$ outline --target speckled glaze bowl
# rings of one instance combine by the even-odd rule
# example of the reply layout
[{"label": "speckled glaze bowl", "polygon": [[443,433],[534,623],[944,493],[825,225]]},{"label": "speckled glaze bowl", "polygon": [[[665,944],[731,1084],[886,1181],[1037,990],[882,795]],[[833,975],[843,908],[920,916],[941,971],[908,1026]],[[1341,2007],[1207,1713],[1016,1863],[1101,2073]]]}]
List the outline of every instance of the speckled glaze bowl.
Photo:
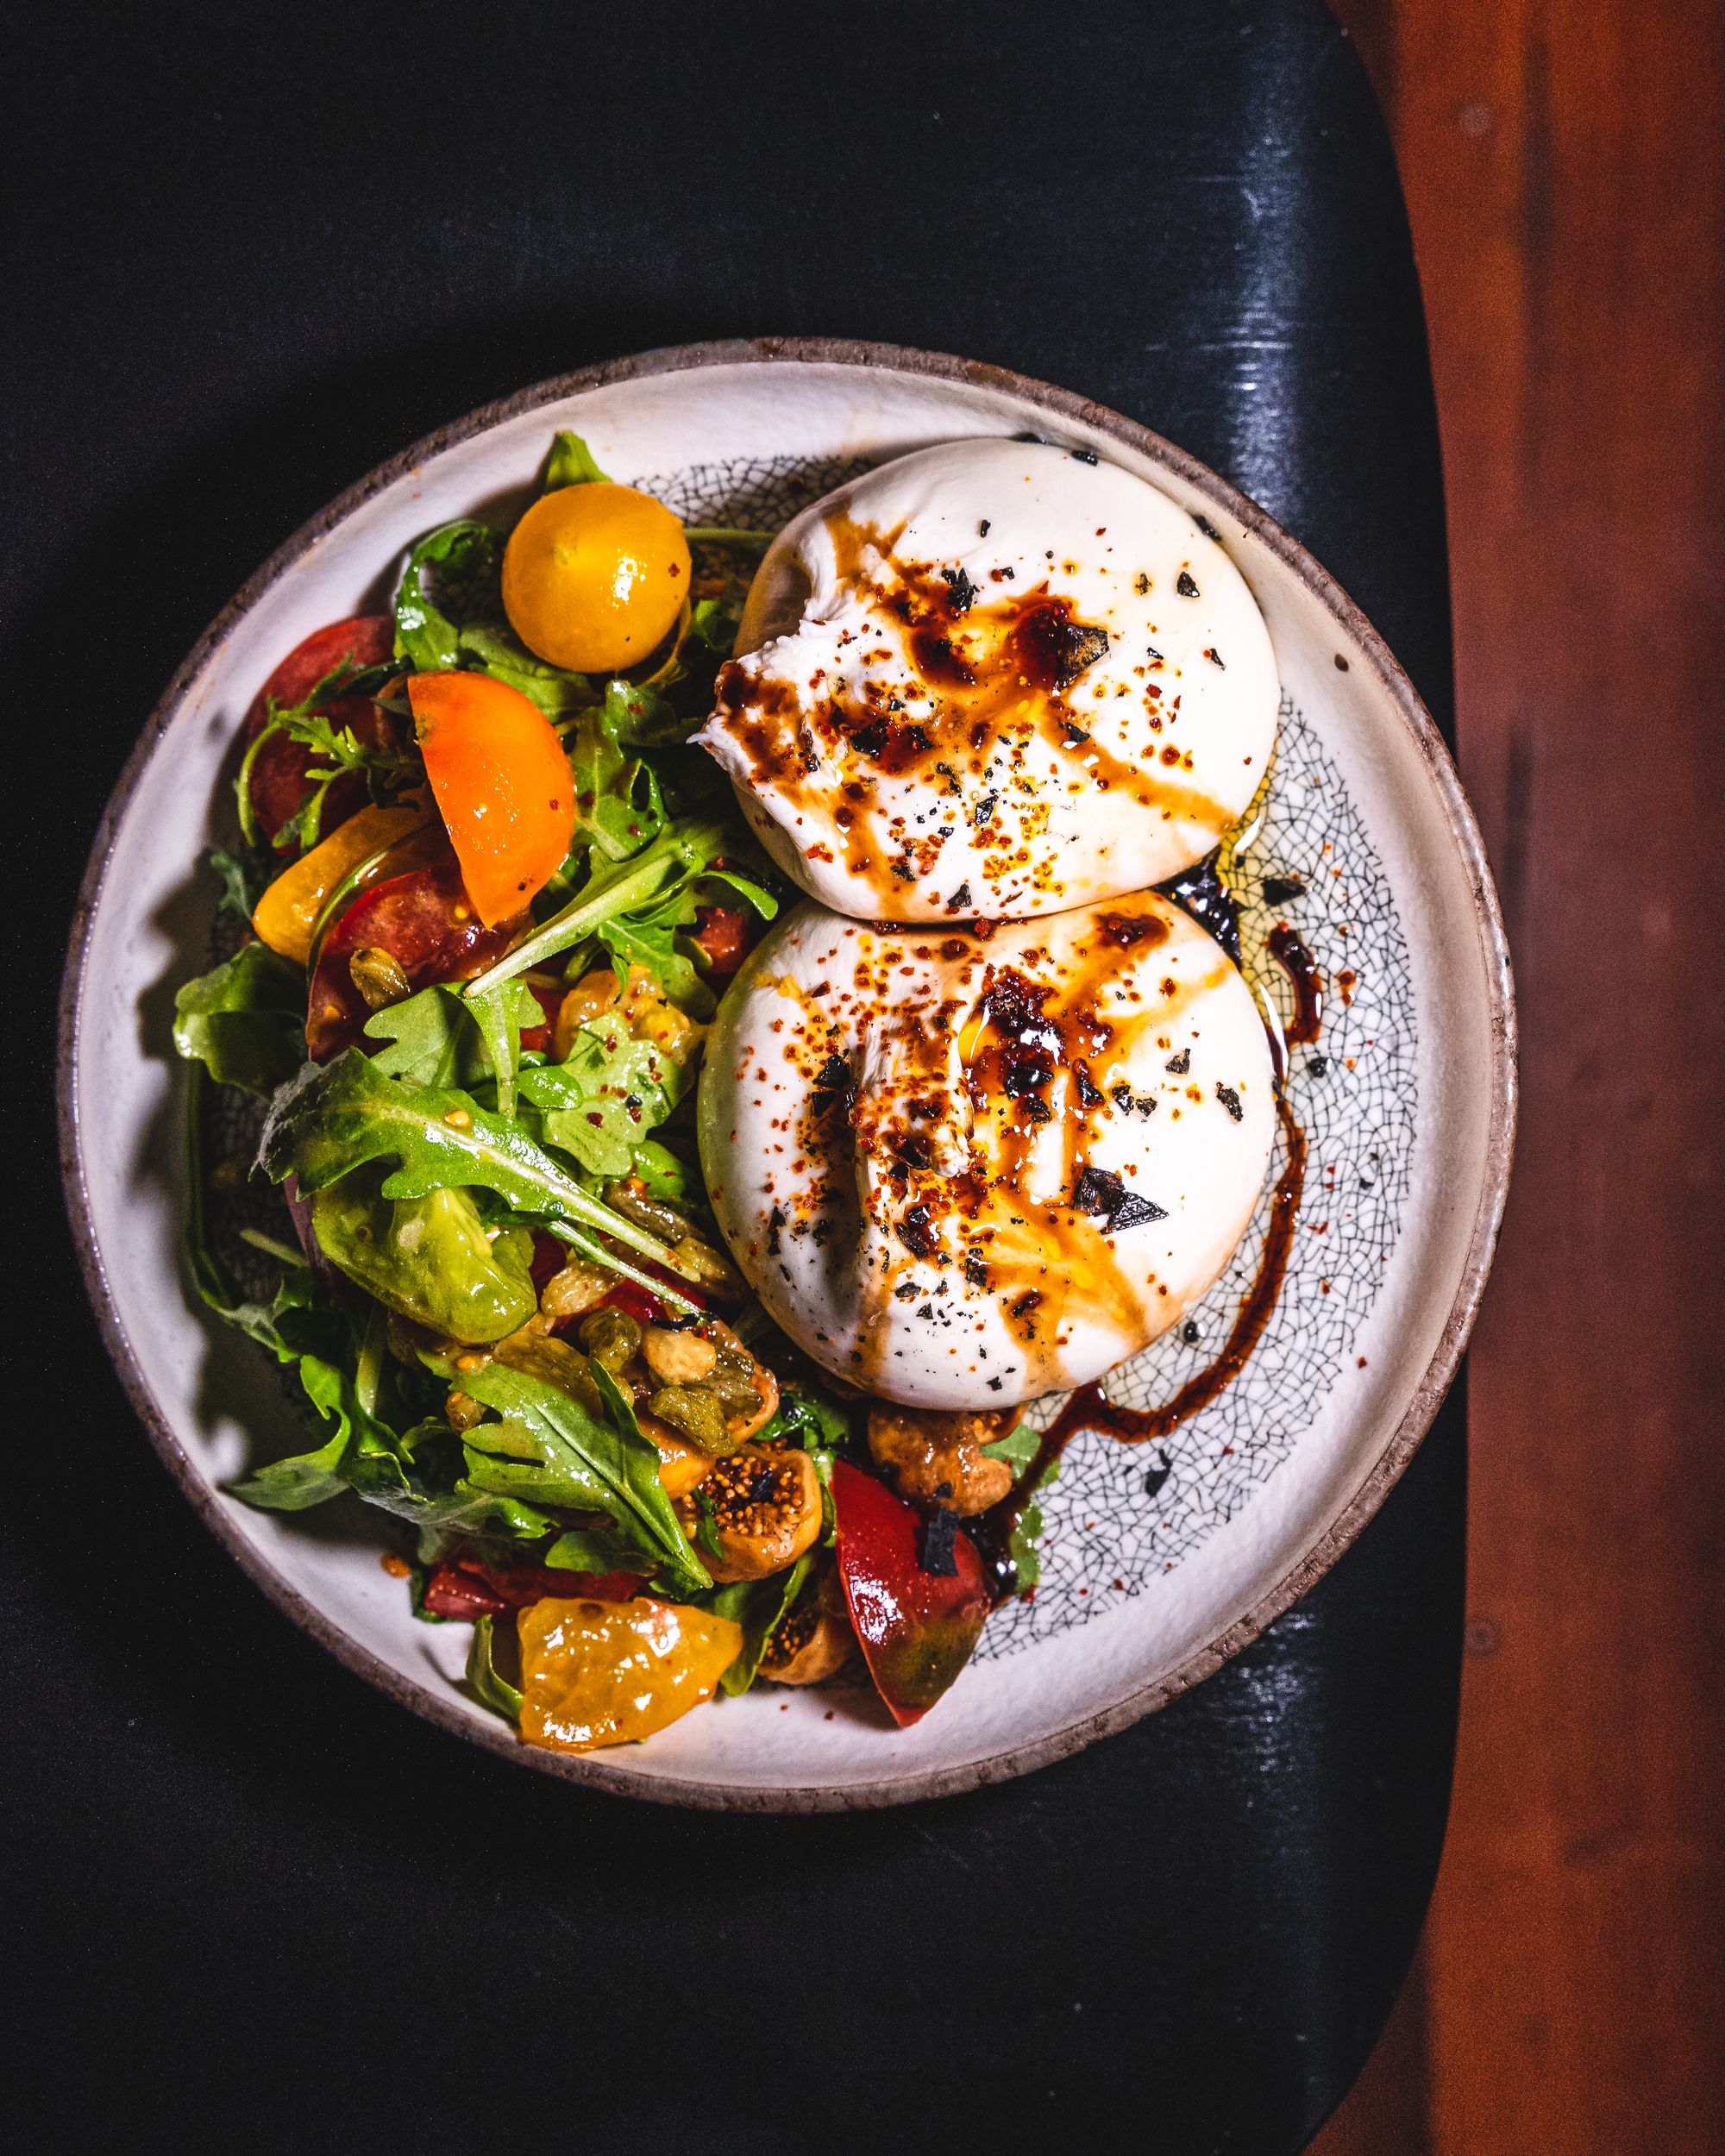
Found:
[{"label": "speckled glaze bowl", "polygon": [[[661,1801],[746,1809],[843,1808],[943,1794],[1027,1771],[1132,1723],[1218,1668],[1319,1578],[1370,1519],[1424,1434],[1460,1357],[1485,1280],[1509,1175],[1514,1100],[1513,1012],[1507,948],[1478,836],[1445,747],[1394,657],[1333,580],[1251,502],[1148,429],[1067,392],[973,362],[878,346],[762,341],[658,351],[544,383],[462,420],[378,468],[285,543],[210,627],[152,715],[115,791],[91,855],[69,948],[59,1059],[66,1187],[85,1275],[109,1348],[157,1450],[223,1545],[290,1617],[388,1695],[448,1730],[552,1774]],[[1243,859],[1245,970],[1285,1014],[1291,992],[1264,943],[1278,919],[1298,929],[1330,990],[1320,1041],[1294,1052],[1288,1097],[1310,1149],[1306,1188],[1281,1297],[1244,1371],[1220,1396],[1158,1445],[1078,1438],[1049,1498],[1044,1576],[1035,1595],[993,1617],[976,1658],[932,1714],[899,1731],[862,1689],[755,1692],[700,1709],[642,1746],[567,1757],[525,1747],[461,1687],[467,1627],[421,1626],[379,1560],[385,1525],[355,1503],[293,1517],[254,1513],[222,1493],[248,1457],[298,1449],[301,1428],[259,1351],[203,1314],[179,1274],[180,1079],[166,1035],[173,986],[208,962],[214,894],[198,856],[223,837],[239,721],[275,661],[319,624],[383,603],[409,542],[456,514],[507,514],[524,502],[555,429],[586,436],[603,467],[701,520],[773,524],[865,465],[947,438],[1030,430],[1139,472],[1208,523],[1246,577],[1270,624],[1283,689],[1281,737],[1263,828]],[[1215,1352],[1255,1277],[1268,1223],[1268,1194],[1233,1263],[1191,1319],[1109,1381],[1113,1396],[1136,1407],[1165,1401]]]}]

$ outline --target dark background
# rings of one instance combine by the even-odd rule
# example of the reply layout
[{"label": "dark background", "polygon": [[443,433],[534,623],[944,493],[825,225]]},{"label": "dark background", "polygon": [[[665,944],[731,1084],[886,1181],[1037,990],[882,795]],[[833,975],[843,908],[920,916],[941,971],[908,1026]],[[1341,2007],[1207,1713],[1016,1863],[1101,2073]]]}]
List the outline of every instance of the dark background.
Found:
[{"label": "dark background", "polygon": [[1448,1789],[1462,1608],[1463,1444],[1452,1412],[1353,1552],[1272,1634],[1184,1702],[1079,1759],[973,1797],[855,1820],[748,1821],[671,1814],[586,1795],[464,1749],[384,1703],[293,1633],[218,1553],[151,1455],[104,1361],[47,1190],[47,1016],[78,874],[106,792],[152,701],[209,617],[284,535],[375,461],[477,403],[593,359],[699,337],[765,333],[872,336],[1000,361],[1113,404],[1215,464],[1291,527],[1367,608],[1441,718],[1450,705],[1442,508],[1423,330],[1389,143],[1354,55],[1316,0],[1070,9],[492,6],[209,9],[177,0],[147,9],[37,11],[11,34],[6,201],[8,535],[0,560],[16,816],[27,838],[14,963],[29,1000],[25,1169],[41,1182],[0,1541],[0,1597],[12,1646],[0,1749],[10,2052],[0,2115],[14,2147],[184,2146],[202,2130],[267,2149],[646,2143],[672,2152],[940,2146],[1033,2137],[1268,2156],[1298,2148],[1353,2077],[1411,1955],[1438,1855]]}]

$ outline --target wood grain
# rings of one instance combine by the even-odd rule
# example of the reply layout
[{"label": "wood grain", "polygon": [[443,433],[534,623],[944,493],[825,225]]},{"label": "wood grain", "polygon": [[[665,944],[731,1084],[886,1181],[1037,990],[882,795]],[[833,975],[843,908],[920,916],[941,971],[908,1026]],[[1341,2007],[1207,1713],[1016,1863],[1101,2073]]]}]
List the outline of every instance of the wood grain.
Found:
[{"label": "wood grain", "polygon": [[1721,1236],[1725,1055],[1715,918],[1725,872],[1720,804],[1725,711],[1725,0],[1339,0],[1393,125],[1425,291],[1445,448],[1452,559],[1461,763],[1501,884],[1517,966],[1525,1090],[1515,1188],[1471,1369],[1471,1620],[1452,1830],[1415,1982],[1359,2086],[1315,2147],[1328,2156],[1717,2156],[1725,2147],[1721,1937],[1725,1937],[1725,1631],[1719,1560],[1725,1516],[1725,1256]]}]

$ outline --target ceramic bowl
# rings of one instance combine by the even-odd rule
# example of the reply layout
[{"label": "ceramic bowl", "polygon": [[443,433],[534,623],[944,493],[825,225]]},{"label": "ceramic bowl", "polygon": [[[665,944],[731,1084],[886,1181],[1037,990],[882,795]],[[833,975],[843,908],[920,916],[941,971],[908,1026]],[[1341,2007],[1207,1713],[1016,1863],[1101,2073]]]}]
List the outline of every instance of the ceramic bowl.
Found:
[{"label": "ceramic bowl", "polygon": [[[882,347],[761,342],[651,353],[545,383],[468,417],[377,469],[286,542],[210,628],[151,718],[111,799],[85,881],[67,965],[60,1068],[67,1190],[84,1269],[109,1347],[156,1448],[224,1546],[291,1618],[388,1695],[453,1733],[555,1775],[662,1801],[740,1808],[837,1808],[943,1794],[1028,1770],[1132,1723],[1218,1668],[1320,1577],[1370,1518],[1418,1445],[1456,1369],[1481,1293],[1506,1191],[1514,1106],[1513,1016],[1506,948],[1480,841],[1445,747],[1396,660],[1336,584],[1253,503],[1148,429],[1071,394],[975,363]],[[1330,989],[1322,1037],[1293,1056],[1289,1097],[1309,1141],[1310,1169],[1287,1277],[1272,1319],[1234,1385],[1159,1447],[1081,1438],[1050,1496],[1044,1575],[1035,1594],[993,1618],[975,1660],[925,1721],[897,1731],[864,1691],[756,1691],[698,1711],[643,1745],[577,1757],[528,1749],[461,1689],[467,1627],[422,1626],[380,1562],[379,1523],[357,1505],[290,1518],[253,1512],[222,1493],[248,1457],[298,1449],[299,1426],[251,1344],[205,1319],[178,1269],[179,1083],[166,1034],[173,985],[208,962],[214,892],[197,858],[224,833],[238,721],[276,659],[319,624],[383,603],[407,543],[439,521],[521,505],[557,428],[582,433],[604,467],[703,521],[775,524],[856,468],[943,439],[1030,430],[1139,472],[1208,522],[1249,581],[1270,624],[1283,689],[1282,735],[1264,827],[1245,860],[1245,967],[1285,1012],[1289,985],[1264,948],[1277,918],[1298,928]],[[1110,1381],[1127,1405],[1164,1400],[1215,1351],[1254,1275],[1266,1206],[1232,1266],[1185,1326]]]}]

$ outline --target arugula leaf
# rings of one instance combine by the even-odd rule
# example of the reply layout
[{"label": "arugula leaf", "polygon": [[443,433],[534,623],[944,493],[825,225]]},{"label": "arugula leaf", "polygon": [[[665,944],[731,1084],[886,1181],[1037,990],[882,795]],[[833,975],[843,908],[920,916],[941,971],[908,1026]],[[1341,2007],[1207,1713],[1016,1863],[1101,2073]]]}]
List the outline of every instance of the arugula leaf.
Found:
[{"label": "arugula leaf", "polygon": [[691,613],[690,630],[710,650],[724,656],[729,655],[735,643],[740,617],[735,608],[718,599],[706,599],[696,604]]},{"label": "arugula leaf", "polygon": [[788,1383],[781,1387],[779,1409],[754,1441],[763,1445],[787,1440],[812,1453],[850,1450],[856,1435],[856,1407],[812,1387],[800,1384],[794,1389]]},{"label": "arugula leaf", "polygon": [[[483,1422],[466,1433],[470,1478],[485,1488],[504,1483],[538,1492],[543,1501],[586,1510],[602,1504],[620,1532],[681,1592],[699,1592],[712,1584],[693,1551],[660,1479],[658,1451],[639,1431],[631,1405],[602,1363],[590,1366],[606,1411],[604,1423],[562,1390],[528,1373],[496,1361],[461,1378],[461,1388],[505,1418],[500,1423]],[[505,1457],[482,1466],[475,1456],[485,1447],[495,1446]]]},{"label": "arugula leaf", "polygon": [[[1044,1513],[1035,1496],[1058,1479],[1059,1463],[1057,1457],[1038,1479],[1031,1501],[1026,1504],[1012,1535],[1009,1548],[1019,1593],[1036,1585],[1040,1578],[1040,1542],[1044,1528]],[[1034,1461],[1041,1443],[1042,1432],[1021,1422],[1004,1437],[980,1448],[985,1456],[1005,1460],[1013,1468],[1015,1477],[1021,1476]]]},{"label": "arugula leaf", "polygon": [[354,1485],[350,1455],[354,1450],[393,1460],[392,1433],[364,1408],[358,1398],[354,1376],[313,1353],[283,1357],[295,1362],[304,1392],[321,1418],[336,1421],[335,1435],[316,1450],[262,1466],[248,1477],[226,1486],[229,1494],[260,1509],[295,1512],[317,1506]]},{"label": "arugula leaf", "polygon": [[608,475],[599,467],[583,438],[569,430],[559,430],[555,436],[543,481],[543,492],[549,492],[572,485],[606,481]]},{"label": "arugula leaf", "polygon": [[267,1096],[298,1069],[304,1057],[304,982],[300,971],[260,943],[253,942],[208,973],[184,984],[176,995],[173,1039],[180,1056],[204,1063],[216,1081]]},{"label": "arugula leaf", "polygon": [[630,1172],[645,1184],[648,1196],[678,1204],[694,1200],[706,1206],[705,1192],[692,1167],[657,1139],[638,1141],[634,1150]]},{"label": "arugula leaf", "polygon": [[218,848],[212,848],[204,855],[205,862],[218,878],[223,888],[217,912],[232,912],[249,925],[262,892],[275,872],[274,863],[267,869],[248,847],[243,858]]},{"label": "arugula leaf", "polygon": [[477,623],[462,627],[457,634],[458,661],[472,661],[474,666],[524,694],[554,721],[570,716],[594,702],[594,691],[586,676],[555,667],[531,654],[510,630],[498,624]]},{"label": "arugula leaf", "polygon": [[495,1665],[493,1642],[493,1618],[484,1614],[474,1623],[466,1670],[467,1681],[480,1703],[512,1723],[518,1723],[524,1697],[521,1691],[501,1677]]},{"label": "arugula leaf", "polygon": [[[417,671],[443,671],[455,667],[460,653],[460,624],[474,619],[498,620],[503,610],[497,592],[505,541],[492,527],[468,517],[437,528],[420,540],[409,553],[395,601],[395,653]],[[426,571],[435,571],[436,594],[426,589]]]},{"label": "arugula leaf", "polygon": [[743,1632],[743,1647],[720,1678],[720,1689],[729,1696],[740,1696],[751,1687],[773,1634],[794,1604],[814,1564],[812,1552],[806,1552],[786,1572],[760,1580],[729,1583],[698,1598],[698,1606],[739,1623]]},{"label": "arugula leaf", "polygon": [[772,918],[778,901],[764,888],[712,865],[738,843],[735,833],[721,824],[694,818],[677,818],[668,824],[652,843],[624,862],[598,862],[580,893],[514,950],[462,989],[468,1000],[595,936],[610,949],[633,944],[627,955],[649,963],[646,952],[665,965],[668,947],[674,959],[673,912],[681,912],[690,888],[704,878],[715,876],[748,899],[763,918]]},{"label": "arugula leaf", "polygon": [[586,1527],[565,1531],[539,1560],[545,1567],[597,1574],[641,1570],[641,1552],[637,1543],[612,1529]]},{"label": "arugula leaf", "polygon": [[485,1110],[466,1092],[437,1086],[409,1086],[384,1074],[358,1049],[351,1048],[328,1067],[308,1066],[274,1099],[261,1136],[258,1161],[275,1182],[294,1174],[302,1194],[312,1194],[368,1160],[393,1157],[399,1164],[381,1187],[387,1198],[420,1197],[437,1188],[476,1188],[492,1190],[521,1212],[579,1220],[649,1258],[680,1269],[667,1246],[595,1200],[513,1121]]},{"label": "arugula leaf", "polygon": [[431,986],[373,1013],[365,1022],[364,1033],[382,1044],[368,1052],[375,1069],[390,1077],[431,1087],[471,1087],[483,1082],[489,1074],[478,1015],[453,987]]},{"label": "arugula leaf", "polygon": [[577,811],[573,848],[590,843],[612,860],[624,860],[656,837],[666,822],[662,803],[652,769],[624,745],[631,712],[625,685],[614,680],[607,684],[604,701],[580,713],[564,738],[575,782]]},{"label": "arugula leaf", "polygon": [[693,1076],[693,1066],[677,1063],[653,1042],[633,1037],[616,1018],[600,1018],[580,1027],[565,1062],[535,1066],[520,1073],[521,1095],[540,1112],[539,1131],[544,1142],[572,1155],[590,1173],[608,1178],[630,1174],[643,1131],[661,1124],[687,1092]]}]

